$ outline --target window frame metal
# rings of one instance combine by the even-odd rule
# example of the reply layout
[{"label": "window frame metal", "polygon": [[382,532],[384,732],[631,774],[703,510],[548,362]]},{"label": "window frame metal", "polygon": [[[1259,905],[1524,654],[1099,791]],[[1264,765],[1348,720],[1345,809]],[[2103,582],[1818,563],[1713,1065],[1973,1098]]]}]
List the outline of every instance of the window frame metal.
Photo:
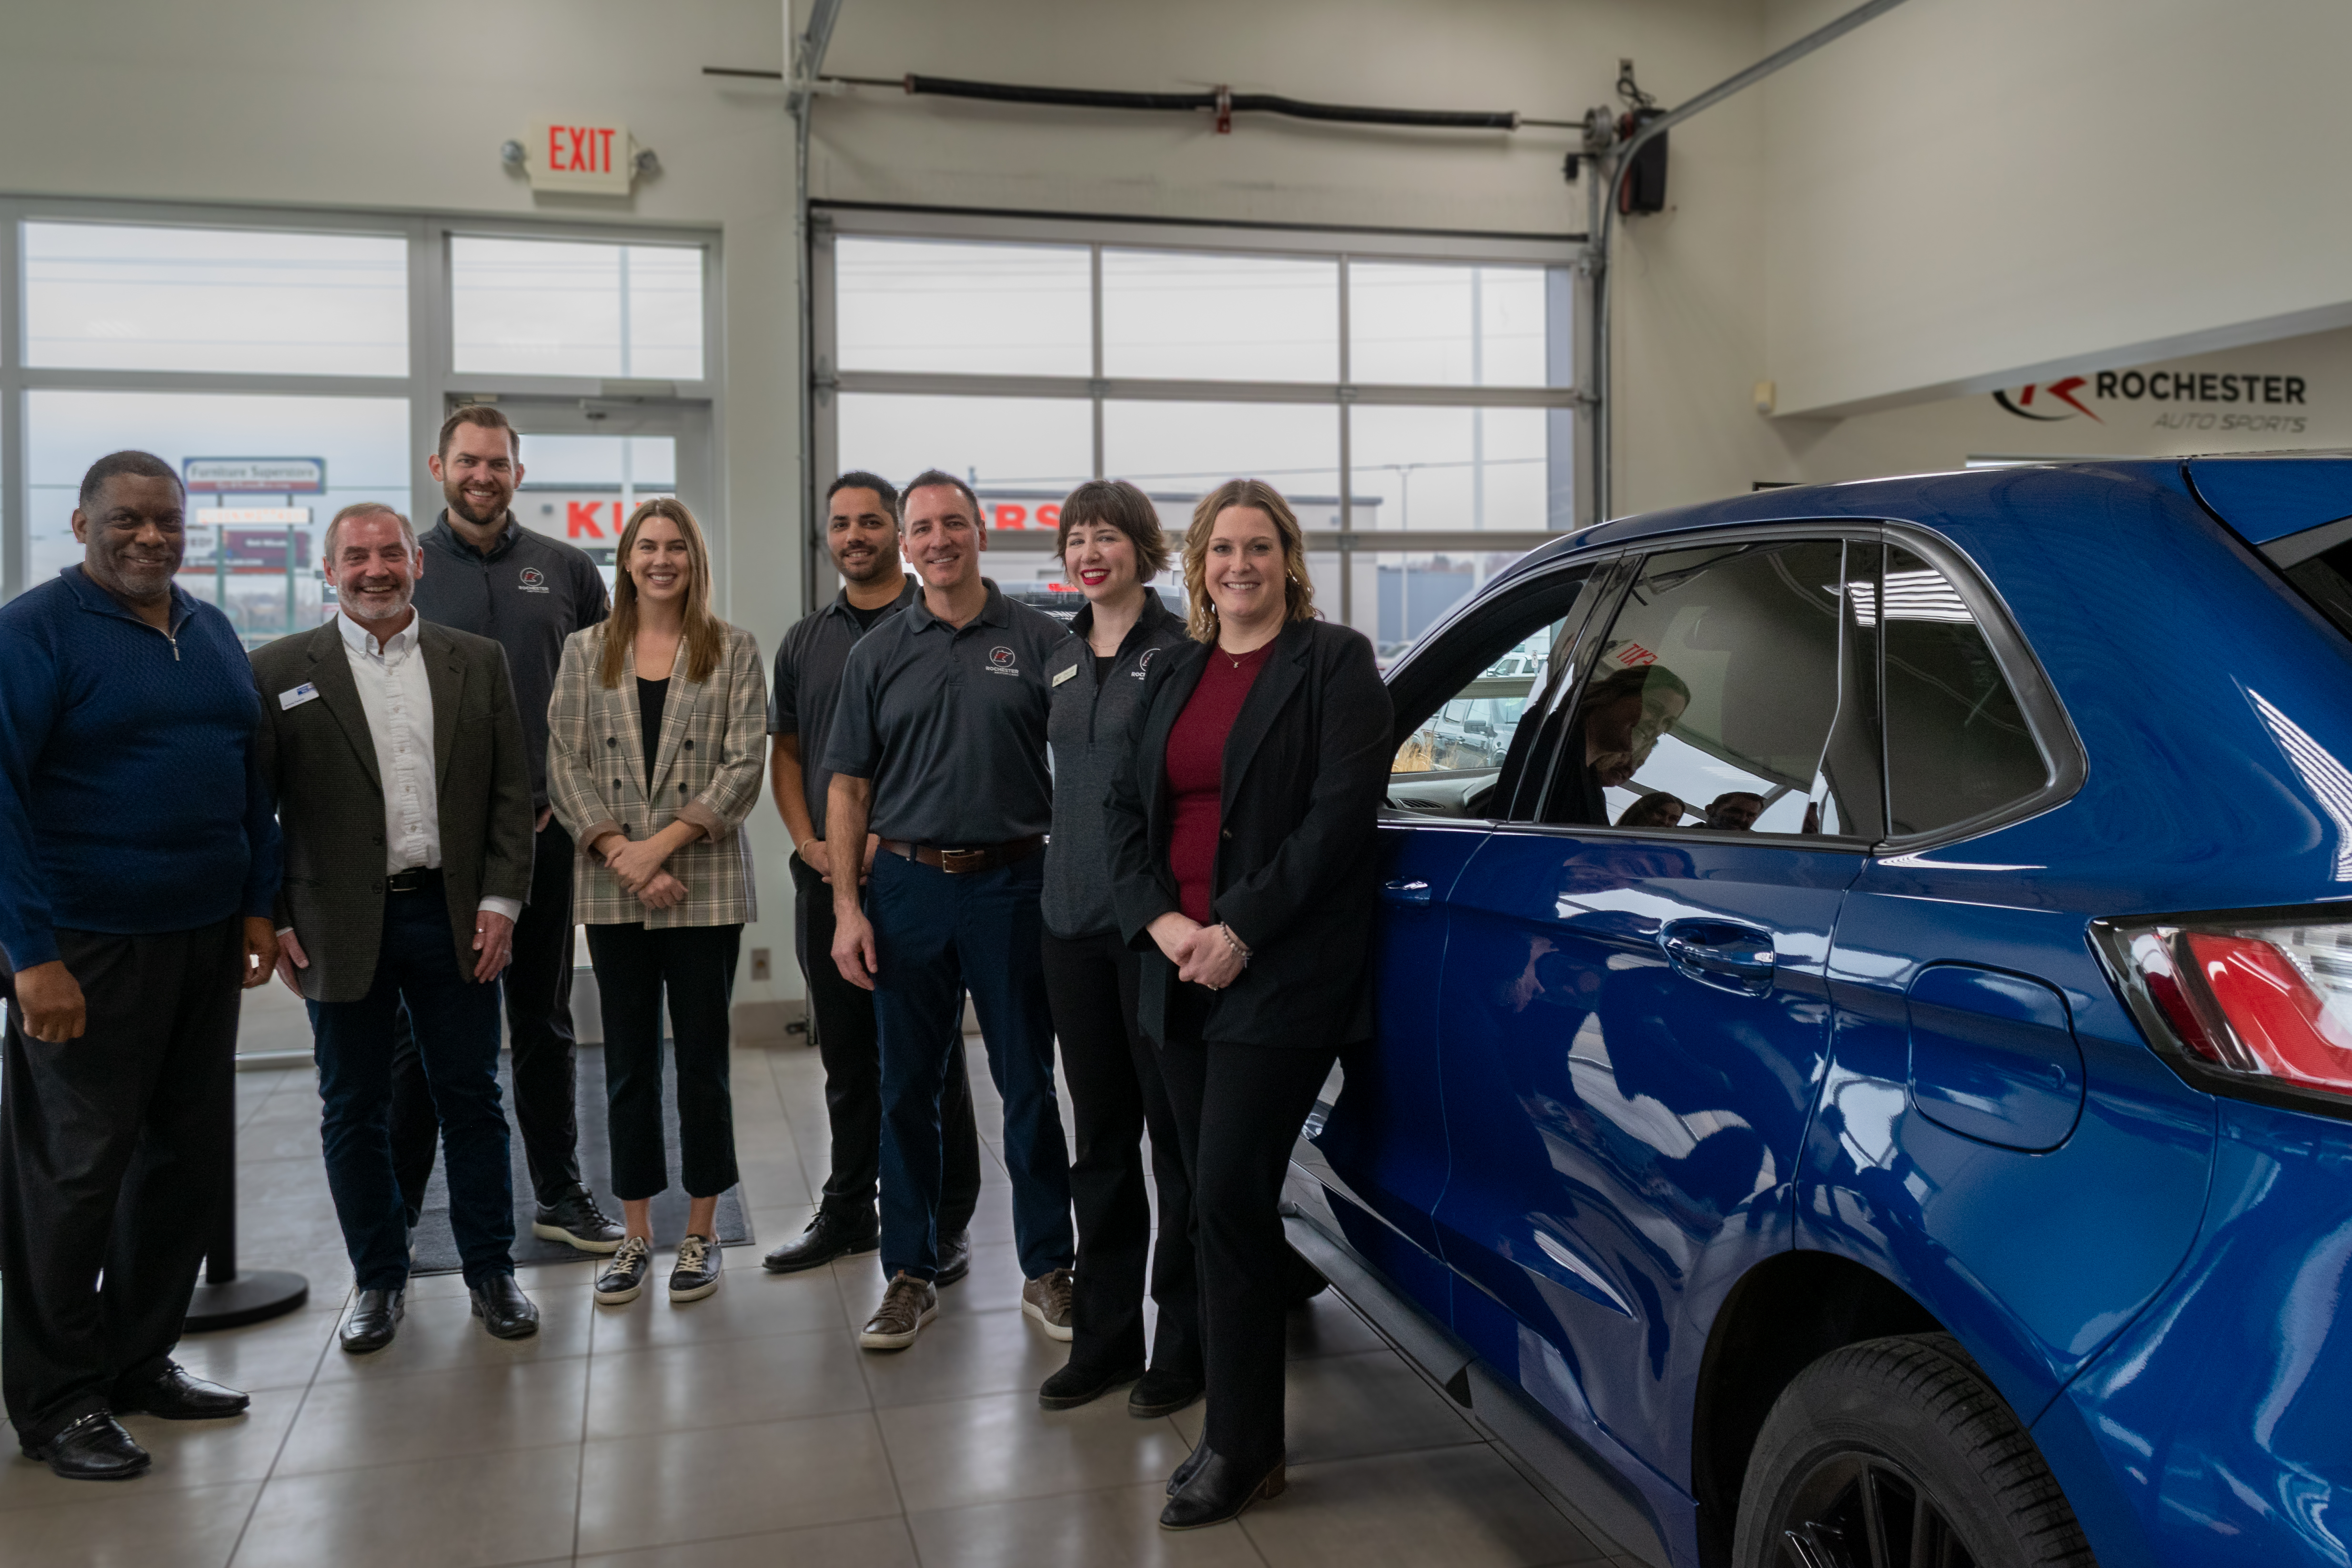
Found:
[{"label": "window frame metal", "polygon": [[[719,450],[726,370],[721,232],[706,226],[616,224],[527,216],[475,216],[428,211],[317,209],[250,205],[73,198],[0,194],[0,604],[30,587],[29,394],[48,390],[403,398],[408,402],[412,516],[431,517],[442,501],[422,464],[455,397],[534,397],[691,405],[708,408],[713,435],[710,479],[717,516],[725,517],[724,463]],[[404,238],[407,244],[408,368],[404,376],[378,376],[218,371],[131,371],[27,367],[26,341],[27,292],[24,226],[27,222],[365,235]],[[457,237],[695,247],[702,252],[704,362],[699,380],[674,382],[455,372],[450,240]]]},{"label": "window frame metal", "polygon": [[[811,609],[831,567],[824,545],[824,488],[839,467],[837,395],[865,394],[1087,400],[1092,410],[1094,477],[1104,477],[1104,408],[1116,400],[1329,406],[1336,414],[1339,528],[1309,531],[1307,549],[1340,556],[1339,619],[1352,623],[1353,554],[1533,550],[1591,521],[1585,450],[1589,424],[1586,288],[1562,288],[1562,280],[1580,281],[1582,242],[1517,236],[1433,235],[1223,226],[1212,223],[1064,219],[1008,214],[813,203],[807,260],[812,285],[812,452],[804,605]],[[835,240],[841,237],[1059,246],[1089,249],[1092,374],[1087,376],[839,370]],[[1106,248],[1306,258],[1334,263],[1338,269],[1338,380],[1289,382],[1105,376],[1103,373],[1102,254]],[[1543,530],[1360,530],[1355,527],[1351,407],[1358,405],[1557,409],[1575,416],[1566,440],[1547,437],[1548,459],[1569,465],[1571,499],[1568,526]],[[1357,383],[1350,379],[1350,262],[1357,261],[1541,267],[1546,273],[1549,369],[1567,362],[1570,385],[1536,387]],[[992,534],[991,545],[1051,549],[1047,538],[1019,538]]]}]

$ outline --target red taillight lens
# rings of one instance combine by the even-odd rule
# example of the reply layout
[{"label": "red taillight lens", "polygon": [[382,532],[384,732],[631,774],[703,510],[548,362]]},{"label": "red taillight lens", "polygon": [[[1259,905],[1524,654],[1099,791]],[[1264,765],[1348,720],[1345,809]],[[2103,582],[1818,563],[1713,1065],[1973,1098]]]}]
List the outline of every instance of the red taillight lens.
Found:
[{"label": "red taillight lens", "polygon": [[2352,923],[2318,918],[2344,913],[2334,909],[2283,918],[2211,919],[2177,924],[2097,922],[2099,938],[2127,993],[2155,1015],[2198,1063],[2246,1082],[2352,1098]]}]

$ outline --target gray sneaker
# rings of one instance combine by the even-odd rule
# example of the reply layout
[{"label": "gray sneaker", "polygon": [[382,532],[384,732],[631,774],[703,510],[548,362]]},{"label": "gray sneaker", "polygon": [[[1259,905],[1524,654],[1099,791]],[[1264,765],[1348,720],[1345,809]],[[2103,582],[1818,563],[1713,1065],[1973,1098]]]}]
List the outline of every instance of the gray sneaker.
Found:
[{"label": "gray sneaker", "polygon": [[1073,1319],[1074,1271],[1066,1266],[1038,1279],[1025,1281],[1021,1294],[1024,1313],[1040,1322],[1050,1338],[1066,1342],[1074,1339]]},{"label": "gray sneaker", "polygon": [[705,1299],[719,1289],[721,1278],[721,1250],[710,1238],[689,1233],[681,1238],[667,1289],[669,1300],[674,1305]]},{"label": "gray sneaker", "polygon": [[913,1342],[922,1327],[937,1315],[938,1297],[934,1284],[900,1270],[889,1283],[882,1301],[859,1335],[860,1348],[879,1351],[903,1350]]},{"label": "gray sneaker", "polygon": [[641,1293],[651,1265],[651,1244],[644,1237],[626,1237],[599,1271],[593,1286],[593,1300],[600,1305],[623,1305],[635,1300]]}]

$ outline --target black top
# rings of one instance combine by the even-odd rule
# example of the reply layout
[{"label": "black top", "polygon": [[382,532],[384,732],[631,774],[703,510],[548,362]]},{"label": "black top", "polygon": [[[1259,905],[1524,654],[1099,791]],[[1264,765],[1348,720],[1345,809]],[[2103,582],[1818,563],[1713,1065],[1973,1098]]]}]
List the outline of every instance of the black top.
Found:
[{"label": "black top", "polygon": [[655,762],[659,753],[659,739],[669,678],[650,680],[640,676],[637,679],[637,694],[640,711],[646,787],[649,792],[652,788]]},{"label": "black top", "polygon": [[829,605],[802,619],[788,630],[778,647],[771,686],[768,727],[770,733],[798,735],[804,798],[815,835],[824,837],[831,771],[823,764],[843,667],[849,651],[876,625],[915,601],[920,588],[910,574],[896,600],[867,612],[851,605],[845,588]]},{"label": "black top", "polygon": [[602,574],[583,550],[519,524],[509,511],[506,526],[486,554],[456,536],[445,510],[419,541],[429,568],[416,578],[414,605],[424,619],[493,639],[504,647],[522,721],[534,805],[548,805],[545,776],[549,733],[548,712],[563,644],[572,634],[604,620],[610,602]]},{"label": "black top", "polygon": [[[1269,1047],[1347,1045],[1370,1037],[1372,1026],[1370,959],[1381,867],[1375,827],[1393,755],[1392,710],[1369,641],[1351,629],[1319,620],[1287,625],[1234,722],[1224,751],[1222,823],[1213,886],[1212,912],[1254,951],[1251,963],[1209,1005],[1202,1038]],[[1210,650],[1190,643],[1153,662],[1130,740],[1114,772],[1104,812],[1114,900],[1122,938],[1142,956],[1138,1022],[1146,1036],[1165,1039],[1175,973],[1147,932],[1151,921],[1181,907],[1168,857],[1174,812],[1165,768],[1169,733],[1197,685]]]},{"label": "black top", "polygon": [[1056,652],[1048,669],[1052,703],[1048,725],[1055,784],[1052,837],[1046,852],[1041,902],[1045,924],[1055,935],[1070,940],[1115,931],[1118,926],[1110,896],[1102,805],[1111,773],[1128,744],[1129,725],[1147,691],[1146,677],[1154,662],[1171,657],[1169,650],[1189,642],[1183,619],[1165,608],[1156,593],[1148,589],[1145,605],[1113,657],[1092,656],[1086,638],[1092,626],[1092,605],[1082,606],[1071,623],[1074,640]]},{"label": "black top", "polygon": [[980,615],[959,629],[936,618],[920,597],[861,639],[845,660],[824,763],[830,771],[873,781],[869,829],[886,838],[944,847],[977,847],[1049,832],[1052,787],[1046,759],[1049,661],[1072,640],[1066,628],[1052,616],[1006,599],[992,581],[984,580],[987,598]]}]

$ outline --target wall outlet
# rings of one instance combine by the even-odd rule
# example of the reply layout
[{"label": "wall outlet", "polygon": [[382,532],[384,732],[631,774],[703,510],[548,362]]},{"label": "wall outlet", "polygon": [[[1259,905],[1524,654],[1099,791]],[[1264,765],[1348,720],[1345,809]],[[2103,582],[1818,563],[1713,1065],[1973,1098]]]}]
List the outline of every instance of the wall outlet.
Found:
[{"label": "wall outlet", "polygon": [[751,978],[756,982],[765,982],[771,980],[771,949],[764,947],[755,947],[751,953]]}]

